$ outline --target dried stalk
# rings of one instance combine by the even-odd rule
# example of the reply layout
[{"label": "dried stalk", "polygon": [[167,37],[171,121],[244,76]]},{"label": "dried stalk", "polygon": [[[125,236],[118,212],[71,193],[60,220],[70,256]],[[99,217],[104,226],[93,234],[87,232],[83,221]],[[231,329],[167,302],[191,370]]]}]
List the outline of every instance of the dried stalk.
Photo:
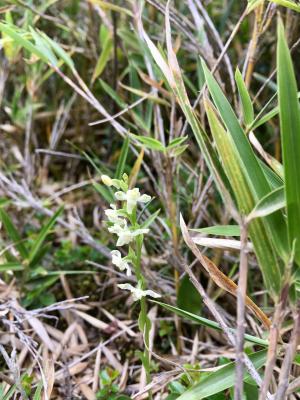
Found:
[{"label": "dried stalk", "polygon": [[235,385],[234,400],[241,400],[243,397],[243,387],[244,365],[243,349],[244,347],[245,321],[245,303],[247,286],[248,266],[248,242],[247,244],[248,236],[248,229],[247,224],[242,220],[241,227],[241,244],[240,259],[239,278],[237,292],[237,324],[236,347],[236,372]]}]

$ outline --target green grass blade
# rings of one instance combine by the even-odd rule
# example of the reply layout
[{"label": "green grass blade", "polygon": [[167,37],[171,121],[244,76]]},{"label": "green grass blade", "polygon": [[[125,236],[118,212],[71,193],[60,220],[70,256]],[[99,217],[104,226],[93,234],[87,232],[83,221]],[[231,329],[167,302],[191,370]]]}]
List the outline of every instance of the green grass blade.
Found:
[{"label": "green grass blade", "polygon": [[17,228],[16,228],[8,214],[2,209],[0,207],[0,218],[10,239],[13,241],[15,246],[19,252],[22,258],[25,259],[28,257],[28,252],[20,236]]},{"label": "green grass blade", "polygon": [[283,23],[279,19],[278,26],[277,63],[278,96],[279,100],[280,128],[281,132],[285,184],[285,193],[287,210],[288,230],[289,243],[291,248],[294,241],[296,239],[295,250],[295,258],[299,265],[300,262],[300,226],[299,222],[300,210],[300,182],[299,178],[300,162],[300,111],[298,101],[296,80],[291,57],[285,36]]},{"label": "green grass blade", "polygon": [[[222,392],[227,389],[234,386],[235,380],[235,362],[231,362],[222,368],[212,373],[203,379],[196,385],[189,390],[188,390],[179,397],[178,396],[178,400],[199,400],[207,398],[216,394]],[[252,353],[249,357],[256,369],[259,369],[265,364],[267,351],[263,350],[258,352]],[[244,380],[249,379],[249,375],[245,371],[244,376]]]},{"label": "green grass blade", "polygon": [[190,229],[190,231],[196,232],[209,234],[219,236],[240,236],[240,229],[239,225],[216,225],[216,226],[194,229]]},{"label": "green grass blade", "polygon": [[37,237],[30,251],[28,259],[29,263],[34,260],[35,257],[39,251],[47,236],[54,225],[59,216],[62,212],[63,211],[63,207],[62,205],[55,213],[43,227]]},{"label": "green grass blade", "polygon": [[[222,329],[217,322],[209,320],[209,319],[202,317],[190,312],[174,306],[154,300],[153,301],[153,302],[158,304],[164,308],[180,316],[197,323],[198,324],[220,331],[222,331]],[[245,339],[250,342],[261,346],[266,347],[268,346],[268,341],[251,335],[245,334]],[[234,333],[235,333],[235,329],[229,329]]]},{"label": "green grass blade", "polygon": [[121,179],[122,175],[123,175],[127,157],[129,148],[129,139],[127,136],[123,143],[121,151],[118,162],[116,171],[115,176],[116,179]]},{"label": "green grass blade", "polygon": [[252,102],[248,91],[245,84],[242,76],[238,68],[237,69],[235,75],[235,79],[237,84],[240,97],[242,104],[244,120],[246,126],[250,126],[253,122],[254,118],[254,112]]},{"label": "green grass blade", "polygon": [[268,215],[285,207],[286,204],[285,199],[284,187],[283,186],[279,188],[274,190],[264,197],[258,202],[253,210],[248,217],[249,220],[260,217],[263,217]]},{"label": "green grass blade", "polygon": [[18,28],[13,25],[3,24],[5,23],[0,23],[0,31],[4,32],[4,33],[12,39],[19,45],[23,47],[29,51],[31,53],[35,55],[41,59],[48,64],[48,60],[47,56],[40,51],[35,45],[25,38],[19,33],[18,32]]}]

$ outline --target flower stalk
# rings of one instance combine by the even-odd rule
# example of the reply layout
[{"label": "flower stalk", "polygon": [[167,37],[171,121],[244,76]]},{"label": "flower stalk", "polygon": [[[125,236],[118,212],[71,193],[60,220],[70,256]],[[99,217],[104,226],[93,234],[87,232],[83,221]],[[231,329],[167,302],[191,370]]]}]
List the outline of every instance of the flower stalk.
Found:
[{"label": "flower stalk", "polygon": [[[116,204],[111,204],[109,209],[105,210],[105,214],[108,219],[108,231],[118,236],[116,246],[120,247],[128,245],[128,254],[123,258],[119,250],[111,250],[112,262],[121,271],[126,271],[126,275],[130,276],[133,272],[137,280],[137,286],[135,287],[128,283],[117,285],[121,289],[131,291],[133,301],[139,301],[140,305],[140,310],[138,322],[139,329],[143,336],[144,346],[144,350],[141,359],[146,375],[147,384],[151,382],[151,356],[149,351],[150,339],[151,322],[147,314],[147,307],[146,296],[157,298],[161,296],[155,292],[147,289],[146,281],[142,271],[141,263],[142,261],[142,251],[144,239],[144,235],[148,233],[150,229],[138,224],[137,213],[137,207],[139,203],[147,203],[151,200],[150,196],[145,194],[141,195],[138,188],[128,189],[128,176],[124,173],[121,180],[112,179],[106,175],[102,176],[102,182],[109,187],[114,187],[118,190],[115,194],[116,201],[121,202],[121,208],[117,209]],[[150,391],[149,398],[152,398]]]}]

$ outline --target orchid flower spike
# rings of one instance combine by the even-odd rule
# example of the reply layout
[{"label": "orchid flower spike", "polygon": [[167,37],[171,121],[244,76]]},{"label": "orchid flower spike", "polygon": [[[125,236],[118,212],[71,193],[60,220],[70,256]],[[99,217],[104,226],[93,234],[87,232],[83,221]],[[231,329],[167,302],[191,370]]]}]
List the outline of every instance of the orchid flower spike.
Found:
[{"label": "orchid flower spike", "polygon": [[123,222],[122,226],[118,224],[113,225],[113,226],[108,228],[109,232],[114,233],[118,235],[118,240],[116,246],[122,246],[128,244],[133,241],[134,237],[139,236],[137,235],[147,234],[149,231],[149,229],[141,229],[131,230],[127,227],[127,223],[124,219]]},{"label": "orchid flower spike", "polygon": [[146,203],[150,201],[152,197],[146,194],[141,195],[139,190],[138,188],[134,188],[134,189],[129,190],[125,193],[121,191],[116,192],[115,195],[116,199],[122,201],[126,201],[127,205],[126,209],[127,209],[128,214],[132,214],[133,209],[135,208],[138,202],[142,203]]},{"label": "orchid flower spike", "polygon": [[112,262],[115,265],[122,271],[126,270],[126,274],[127,276],[131,276],[132,272],[131,273],[131,268],[129,265],[130,261],[126,261],[125,259],[121,257],[121,255],[120,251],[116,250],[113,250],[112,252],[111,250]]},{"label": "orchid flower spike", "polygon": [[133,300],[136,301],[140,300],[143,297],[149,296],[155,298],[159,298],[162,296],[157,293],[151,290],[142,290],[139,283],[137,287],[135,287],[130,284],[126,283],[124,284],[119,284],[118,287],[125,290],[129,290],[131,292]]}]

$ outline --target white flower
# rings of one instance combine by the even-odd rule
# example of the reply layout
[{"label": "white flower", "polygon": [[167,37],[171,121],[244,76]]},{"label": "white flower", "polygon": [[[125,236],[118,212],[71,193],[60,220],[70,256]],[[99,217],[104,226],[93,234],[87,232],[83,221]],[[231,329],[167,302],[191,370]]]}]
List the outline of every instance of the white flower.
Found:
[{"label": "white flower", "polygon": [[127,284],[119,284],[118,287],[125,290],[129,290],[132,294],[133,300],[135,301],[139,300],[143,297],[148,296],[155,298],[157,298],[161,297],[159,294],[151,290],[143,290],[141,289],[139,283],[137,287],[133,287],[131,284],[125,283]]},{"label": "white flower", "polygon": [[111,250],[112,262],[115,265],[122,271],[126,270],[126,274],[127,276],[131,276],[131,268],[129,265],[129,263],[130,261],[123,260],[125,259],[121,257],[121,255],[120,251],[116,250],[113,250],[112,252]]},{"label": "white flower", "polygon": [[135,237],[139,235],[146,234],[149,232],[149,229],[142,229],[130,230],[128,229],[126,220],[123,220],[123,226],[116,224],[111,227],[108,228],[109,232],[114,233],[118,235],[118,240],[116,244],[117,247],[122,246],[126,244],[129,244],[134,238]]},{"label": "white flower", "polygon": [[110,222],[115,223],[113,224],[123,225],[125,220],[124,219],[120,217],[120,212],[117,210],[115,205],[114,204],[110,204],[111,209],[106,209],[104,212]]},{"label": "white flower", "polygon": [[129,190],[125,193],[121,191],[115,192],[115,196],[117,200],[126,201],[127,203],[127,210],[128,214],[131,214],[135,206],[136,206],[138,202],[142,203],[146,203],[150,201],[151,200],[151,196],[145,194],[141,195],[139,190],[138,188],[134,188],[134,189]]}]

